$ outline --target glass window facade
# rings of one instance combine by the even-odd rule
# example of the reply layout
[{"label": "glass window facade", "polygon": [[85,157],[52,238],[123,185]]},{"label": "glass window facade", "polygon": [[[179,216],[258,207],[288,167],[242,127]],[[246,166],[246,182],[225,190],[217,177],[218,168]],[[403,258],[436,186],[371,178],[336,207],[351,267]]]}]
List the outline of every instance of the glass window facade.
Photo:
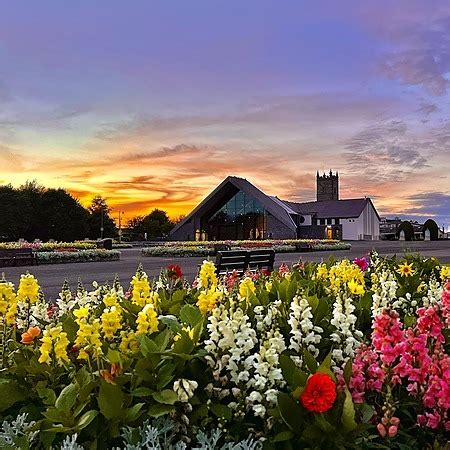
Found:
[{"label": "glass window facade", "polygon": [[262,204],[250,196],[240,191],[231,199],[210,218],[207,225],[208,239],[213,240],[223,240],[262,239],[266,238],[267,228],[267,224],[266,211]]}]

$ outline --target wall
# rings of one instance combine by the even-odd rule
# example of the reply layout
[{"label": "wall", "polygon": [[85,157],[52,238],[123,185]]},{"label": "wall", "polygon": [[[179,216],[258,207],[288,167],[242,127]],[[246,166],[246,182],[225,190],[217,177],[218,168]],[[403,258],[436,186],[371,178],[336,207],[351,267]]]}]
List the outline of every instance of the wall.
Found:
[{"label": "wall", "polygon": [[379,221],[375,209],[369,201],[361,214],[358,218],[346,219],[340,219],[343,226],[343,240],[380,240]]},{"label": "wall", "polygon": [[288,227],[271,214],[268,214],[267,219],[267,237],[271,236],[271,238],[276,239],[296,239],[296,232]]}]

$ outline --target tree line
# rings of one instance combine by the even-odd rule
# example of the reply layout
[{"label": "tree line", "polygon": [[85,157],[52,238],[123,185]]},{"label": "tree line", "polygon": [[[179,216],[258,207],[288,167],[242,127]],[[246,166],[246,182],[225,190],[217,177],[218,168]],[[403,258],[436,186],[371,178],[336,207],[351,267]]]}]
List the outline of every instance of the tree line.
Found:
[{"label": "tree line", "polygon": [[[106,199],[100,196],[94,196],[88,208],[83,207],[79,201],[64,189],[46,188],[33,181],[16,188],[10,185],[0,186],[0,241],[15,241],[22,238],[28,241],[38,239],[44,241],[52,240],[69,242],[76,240],[106,238],[117,238],[119,233],[116,223],[112,216],[112,209],[108,205]],[[123,228],[122,236],[127,240],[155,239],[167,236],[174,224],[169,218],[165,210],[155,209],[147,215],[134,217],[127,222]]]}]

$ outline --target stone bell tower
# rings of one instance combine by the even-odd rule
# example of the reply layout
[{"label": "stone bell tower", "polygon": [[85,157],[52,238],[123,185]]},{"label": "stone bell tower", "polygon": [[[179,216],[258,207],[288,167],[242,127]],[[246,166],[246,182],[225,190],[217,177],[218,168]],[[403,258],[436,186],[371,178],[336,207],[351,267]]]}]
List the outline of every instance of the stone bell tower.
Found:
[{"label": "stone bell tower", "polygon": [[317,180],[316,189],[317,201],[339,200],[339,177],[337,171],[334,175],[330,169],[329,175],[325,174],[322,177],[317,171],[316,182]]}]

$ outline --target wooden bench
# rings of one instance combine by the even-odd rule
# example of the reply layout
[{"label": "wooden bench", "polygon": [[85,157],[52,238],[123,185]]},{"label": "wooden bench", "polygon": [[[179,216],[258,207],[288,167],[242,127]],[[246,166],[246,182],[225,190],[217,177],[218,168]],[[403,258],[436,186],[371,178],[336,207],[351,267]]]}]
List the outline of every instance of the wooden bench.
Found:
[{"label": "wooden bench", "polygon": [[223,275],[230,272],[237,271],[240,276],[244,274],[248,270],[255,271],[260,269],[264,269],[271,272],[273,269],[275,257],[275,251],[271,249],[258,249],[254,250],[243,250],[221,251],[217,253],[215,265],[216,265],[216,271],[218,275]]},{"label": "wooden bench", "polygon": [[0,249],[0,266],[10,266],[29,265],[33,265],[38,263],[36,255],[33,252],[31,248],[23,248],[19,249]]},{"label": "wooden bench", "polygon": [[275,256],[275,251],[272,249],[255,249],[249,251],[249,255],[248,270],[259,270],[263,269],[271,272],[273,271]]},{"label": "wooden bench", "polygon": [[215,265],[217,275],[224,275],[229,272],[237,271],[241,275],[247,270],[249,261],[249,252],[246,250],[232,250],[230,251],[218,251],[217,253]]}]

